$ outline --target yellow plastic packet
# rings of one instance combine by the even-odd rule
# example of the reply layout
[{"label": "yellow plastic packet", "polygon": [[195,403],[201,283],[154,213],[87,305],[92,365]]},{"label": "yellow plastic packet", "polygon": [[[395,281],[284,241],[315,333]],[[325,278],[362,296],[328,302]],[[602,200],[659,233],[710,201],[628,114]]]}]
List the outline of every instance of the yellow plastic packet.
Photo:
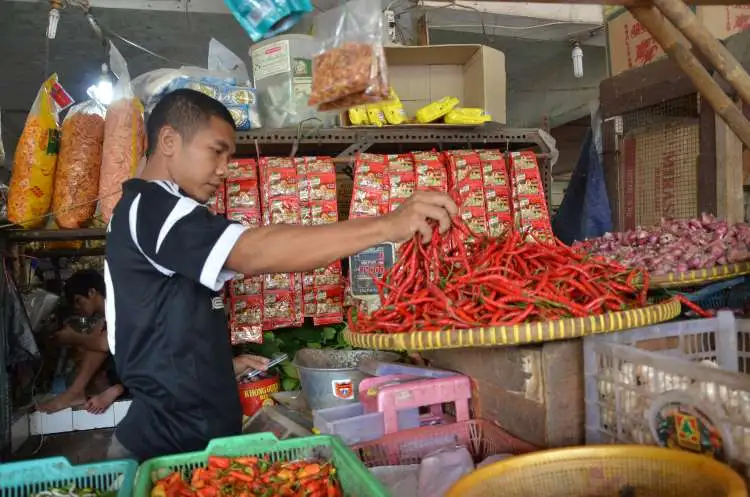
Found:
[{"label": "yellow plastic packet", "polygon": [[407,115],[398,95],[392,87],[389,90],[389,96],[388,100],[381,102],[380,105],[386,121],[391,125],[400,125],[407,121]]},{"label": "yellow plastic packet", "polygon": [[365,126],[369,124],[367,112],[365,105],[360,105],[350,108],[348,111],[348,115],[351,125],[356,126]]},{"label": "yellow plastic packet", "polygon": [[366,107],[369,124],[379,127],[383,127],[386,123],[386,119],[380,104],[367,104]]},{"label": "yellow plastic packet", "polygon": [[433,122],[441,118],[456,107],[460,101],[457,97],[445,97],[420,108],[416,113],[416,118],[417,122],[424,124]]},{"label": "yellow plastic packet", "polygon": [[407,121],[407,116],[402,104],[401,105],[400,101],[395,103],[389,103],[383,106],[382,110],[386,120],[390,125],[398,125],[402,124]]},{"label": "yellow plastic packet", "polygon": [[445,114],[444,121],[447,124],[479,125],[492,120],[492,116],[484,113],[483,109],[475,108],[457,108]]},{"label": "yellow plastic packet", "polygon": [[29,113],[14,155],[13,171],[9,186],[7,212],[9,221],[28,229],[42,226],[49,211],[52,198],[59,143],[58,107],[54,101],[52,92],[58,81],[57,75],[53,74],[41,87]]}]

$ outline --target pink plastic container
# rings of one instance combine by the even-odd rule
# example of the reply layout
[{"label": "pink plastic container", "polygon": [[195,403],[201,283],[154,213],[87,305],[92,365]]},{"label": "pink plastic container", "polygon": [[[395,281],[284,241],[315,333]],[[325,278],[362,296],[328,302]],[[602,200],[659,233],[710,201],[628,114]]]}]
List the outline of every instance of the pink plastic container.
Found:
[{"label": "pink plastic container", "polygon": [[[421,425],[465,421],[469,419],[469,401],[471,397],[471,387],[469,378],[461,375],[442,378],[417,378],[405,375],[389,375],[378,377],[366,378],[361,381],[359,387],[359,399],[366,413],[383,412],[385,433],[389,434],[398,431],[398,411],[429,406],[430,416],[420,418]],[[455,405],[455,420],[443,414],[442,405],[451,403]]]}]

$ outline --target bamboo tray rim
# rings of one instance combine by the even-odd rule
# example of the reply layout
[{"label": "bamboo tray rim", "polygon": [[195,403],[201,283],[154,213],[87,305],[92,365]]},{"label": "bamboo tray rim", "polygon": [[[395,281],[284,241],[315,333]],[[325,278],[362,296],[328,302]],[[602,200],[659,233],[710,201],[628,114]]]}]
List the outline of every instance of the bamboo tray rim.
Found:
[{"label": "bamboo tray rim", "polygon": [[677,299],[673,298],[666,301],[641,308],[581,318],[570,318],[554,321],[529,323],[500,327],[485,327],[462,330],[445,330],[404,333],[376,333],[370,334],[354,333],[347,327],[344,331],[344,338],[354,347],[379,350],[412,350],[416,351],[463,348],[515,346],[576,338],[588,335],[620,331],[657,324],[677,317],[681,311],[681,305]]},{"label": "bamboo tray rim", "polygon": [[678,273],[671,273],[663,275],[651,276],[649,284],[650,289],[659,289],[672,288],[690,285],[698,285],[733,278],[739,276],[750,274],[750,261],[717,266],[707,269],[694,270]]}]

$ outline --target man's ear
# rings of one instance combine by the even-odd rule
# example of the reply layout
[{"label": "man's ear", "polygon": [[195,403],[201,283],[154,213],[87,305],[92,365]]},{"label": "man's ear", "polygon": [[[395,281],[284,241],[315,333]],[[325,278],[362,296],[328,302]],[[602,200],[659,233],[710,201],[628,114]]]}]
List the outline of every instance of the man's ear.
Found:
[{"label": "man's ear", "polygon": [[160,153],[168,157],[172,157],[181,145],[181,137],[179,133],[170,126],[166,125],[161,128],[158,137],[158,146],[157,148]]}]

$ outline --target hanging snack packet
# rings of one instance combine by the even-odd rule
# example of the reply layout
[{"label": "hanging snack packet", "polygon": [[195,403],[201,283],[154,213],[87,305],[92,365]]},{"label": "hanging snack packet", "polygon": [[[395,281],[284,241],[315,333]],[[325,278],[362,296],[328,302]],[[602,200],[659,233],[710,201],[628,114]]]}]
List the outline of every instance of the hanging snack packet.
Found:
[{"label": "hanging snack packet", "polygon": [[62,228],[73,229],[81,227],[91,219],[95,213],[99,187],[99,181],[102,156],[106,111],[95,99],[77,105],[70,109],[63,123],[52,205],[57,224]]},{"label": "hanging snack packet", "polygon": [[339,7],[317,15],[315,28],[316,36],[320,39],[321,51],[313,59],[313,79],[309,105],[316,106],[322,111],[345,109],[361,104],[380,101],[388,97],[387,71],[382,38],[383,24],[380,4],[369,0],[352,0]]},{"label": "hanging snack packet", "polygon": [[114,45],[110,42],[110,68],[119,77],[114,89],[113,103],[107,108],[103,149],[103,158],[99,183],[100,211],[105,222],[109,221],[113,210],[121,196],[122,183],[135,175],[141,158],[145,152],[146,140],[143,113],[144,109],[139,99],[134,96],[126,62]]},{"label": "hanging snack packet", "polygon": [[27,228],[37,228],[43,225],[51,205],[59,144],[59,127],[58,120],[59,106],[55,99],[54,93],[59,86],[57,82],[57,75],[53,74],[41,87],[29,113],[15,152],[12,174],[9,186],[7,212],[9,221]]}]

